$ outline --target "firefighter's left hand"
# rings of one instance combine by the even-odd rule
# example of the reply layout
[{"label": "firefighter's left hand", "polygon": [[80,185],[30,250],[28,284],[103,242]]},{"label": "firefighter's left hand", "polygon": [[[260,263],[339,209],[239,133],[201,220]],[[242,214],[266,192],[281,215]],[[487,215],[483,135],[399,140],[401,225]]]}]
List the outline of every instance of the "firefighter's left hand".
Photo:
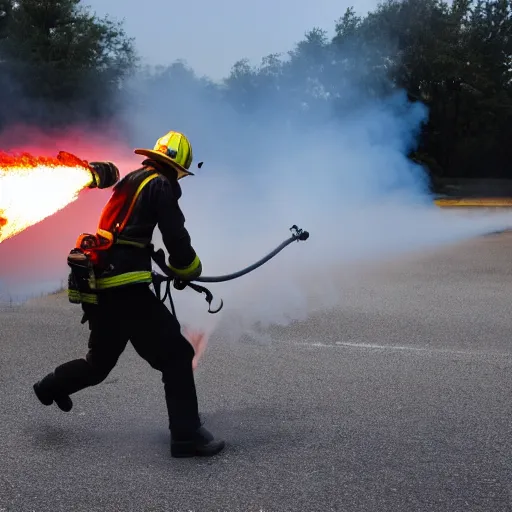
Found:
[{"label": "firefighter's left hand", "polygon": [[120,174],[119,170],[116,165],[112,162],[108,161],[97,161],[93,162],[88,162],[89,167],[95,171],[96,175],[95,180],[97,179],[96,186],[97,188],[102,189],[109,188],[113,186],[118,182],[120,178]]}]

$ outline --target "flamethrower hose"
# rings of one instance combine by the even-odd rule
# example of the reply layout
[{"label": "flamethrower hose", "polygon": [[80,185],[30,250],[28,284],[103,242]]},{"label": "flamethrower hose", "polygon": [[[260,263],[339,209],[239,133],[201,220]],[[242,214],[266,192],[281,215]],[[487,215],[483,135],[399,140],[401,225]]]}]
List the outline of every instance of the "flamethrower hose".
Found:
[{"label": "flamethrower hose", "polygon": [[[300,229],[295,225],[289,229],[293,232],[292,236],[283,242],[276,248],[268,254],[253,264],[239,271],[229,274],[218,276],[205,276],[197,278],[191,281],[185,281],[182,283],[200,293],[205,293],[207,302],[210,306],[208,312],[215,313],[221,310],[223,306],[223,301],[218,309],[214,311],[211,310],[211,303],[214,297],[209,290],[193,282],[211,283],[224,282],[236,279],[255,270],[274,257],[286,247],[296,241],[306,241],[309,237],[309,232]],[[153,271],[153,279],[156,293],[160,299],[160,288],[162,283],[166,281],[166,291],[162,303],[168,296],[174,313],[174,305],[171,298],[170,287],[171,281],[176,277],[166,265],[165,252],[161,249],[155,252],[153,248],[152,253],[153,259],[161,269],[165,275],[159,274]]]},{"label": "flamethrower hose", "polygon": [[251,272],[264,264],[274,257],[286,247],[296,241],[304,241],[309,237],[309,233],[301,231],[299,235],[294,235],[285,241],[264,257],[255,263],[237,272],[221,276],[207,277],[199,277],[193,281],[197,282],[210,283],[224,282],[238,278]]}]

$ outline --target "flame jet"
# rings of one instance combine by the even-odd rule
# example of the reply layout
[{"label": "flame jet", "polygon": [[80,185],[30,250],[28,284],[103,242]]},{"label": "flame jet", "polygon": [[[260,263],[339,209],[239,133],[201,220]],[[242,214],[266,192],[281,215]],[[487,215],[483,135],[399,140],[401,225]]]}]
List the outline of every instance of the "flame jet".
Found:
[{"label": "flame jet", "polygon": [[87,162],[70,153],[60,151],[56,158],[48,157],[37,157],[27,153],[16,154],[0,153],[0,243],[20,233],[31,226],[40,222],[58,212],[77,199],[80,192],[86,188],[109,188],[119,181],[119,169],[111,162]]}]

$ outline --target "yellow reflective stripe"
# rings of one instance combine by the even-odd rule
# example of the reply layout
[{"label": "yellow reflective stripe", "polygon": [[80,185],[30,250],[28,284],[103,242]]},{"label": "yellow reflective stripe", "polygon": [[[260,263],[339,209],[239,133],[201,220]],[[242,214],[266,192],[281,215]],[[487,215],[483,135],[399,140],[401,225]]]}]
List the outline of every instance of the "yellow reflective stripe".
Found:
[{"label": "yellow reflective stripe", "polygon": [[75,291],[69,290],[68,291],[68,297],[70,301],[71,302],[75,303],[79,303],[81,302],[80,293]]},{"label": "yellow reflective stripe", "polygon": [[190,265],[185,268],[178,269],[170,265],[168,265],[171,271],[178,277],[183,278],[187,278],[191,276],[196,276],[198,270],[201,266],[201,262],[198,256],[196,255],[193,261]]},{"label": "yellow reflective stripe", "polygon": [[96,280],[97,289],[105,289],[120,286],[127,284],[150,282],[152,282],[152,275],[151,271],[137,271],[133,272],[130,272],[111,277],[105,278],[100,278]]},{"label": "yellow reflective stripe", "polygon": [[71,302],[78,303],[84,302],[85,303],[91,303],[96,304],[98,303],[98,299],[96,295],[95,294],[81,293],[75,290],[68,290],[68,297]]}]

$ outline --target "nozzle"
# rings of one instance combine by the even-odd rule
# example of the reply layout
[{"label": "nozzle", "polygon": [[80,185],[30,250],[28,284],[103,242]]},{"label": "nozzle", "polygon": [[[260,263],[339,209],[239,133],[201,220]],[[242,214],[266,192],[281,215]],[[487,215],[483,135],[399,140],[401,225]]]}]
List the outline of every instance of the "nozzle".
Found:
[{"label": "nozzle", "polygon": [[114,186],[119,181],[120,175],[119,170],[114,163],[106,161],[102,162],[90,162],[88,163],[94,181],[89,186],[90,189],[94,188],[105,189]]},{"label": "nozzle", "polygon": [[309,238],[309,232],[303,230],[299,228],[295,225],[293,225],[290,229],[290,231],[292,231],[293,236],[296,240],[305,241]]}]

